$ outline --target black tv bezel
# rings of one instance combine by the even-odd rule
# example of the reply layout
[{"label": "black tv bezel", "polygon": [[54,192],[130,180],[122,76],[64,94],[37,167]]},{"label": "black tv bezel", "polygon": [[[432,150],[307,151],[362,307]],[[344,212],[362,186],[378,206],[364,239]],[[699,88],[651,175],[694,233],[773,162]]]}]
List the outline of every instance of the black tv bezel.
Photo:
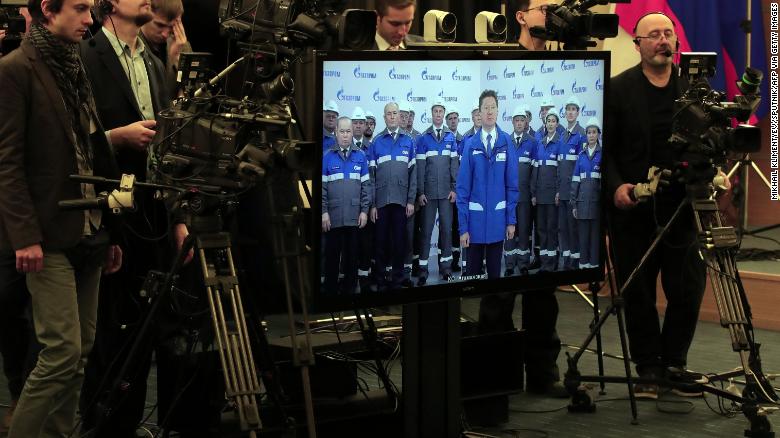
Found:
[{"label": "black tv bezel", "polygon": [[[569,271],[541,272],[526,276],[517,276],[456,282],[390,290],[381,293],[373,292],[344,296],[340,295],[324,296],[321,289],[321,231],[312,238],[315,282],[312,288],[311,307],[314,312],[326,312],[435,301],[457,298],[474,297],[505,292],[517,292],[543,289],[564,285],[579,284],[603,281],[605,277],[604,269],[606,256],[606,249],[603,238],[601,243],[599,267]],[[576,60],[597,59],[604,62],[604,91],[602,126],[608,126],[606,111],[610,89],[611,56],[609,51],[533,51],[519,50],[516,45],[507,45],[488,47],[474,45],[468,46],[444,46],[422,50],[390,51],[313,51],[316,97],[312,105],[315,109],[313,117],[317,122],[315,135],[321,135],[323,128],[319,105],[323,99],[324,77],[324,61],[404,61],[471,60],[506,60],[510,61],[525,60]],[[316,173],[312,181],[312,230],[321,230],[321,180]],[[321,147],[315,147],[320,165],[323,157]],[[610,139],[606,136],[602,141],[602,147],[606,146]],[[606,229],[602,212],[602,230]],[[604,199],[604,184],[602,184],[602,199]],[[323,140],[318,138],[317,144]]]}]

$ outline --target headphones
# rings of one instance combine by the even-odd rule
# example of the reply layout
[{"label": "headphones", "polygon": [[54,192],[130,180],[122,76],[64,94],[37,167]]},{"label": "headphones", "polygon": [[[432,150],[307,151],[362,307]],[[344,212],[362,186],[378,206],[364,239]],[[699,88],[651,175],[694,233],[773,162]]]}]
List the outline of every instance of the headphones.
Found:
[{"label": "headphones", "polygon": [[95,12],[98,17],[102,18],[112,14],[114,6],[109,0],[96,0],[94,7]]},{"label": "headphones", "polygon": [[[635,36],[636,35],[639,22],[646,17],[650,15],[661,15],[669,19],[672,23],[673,29],[676,29],[676,23],[666,14],[660,11],[651,11],[641,16],[636,22],[632,32]],[[675,47],[674,51],[677,52],[680,45],[679,38],[676,39]],[[639,46],[639,38],[635,37],[632,41],[633,41],[635,45]],[[107,0],[100,0],[103,1],[109,1]]]}]

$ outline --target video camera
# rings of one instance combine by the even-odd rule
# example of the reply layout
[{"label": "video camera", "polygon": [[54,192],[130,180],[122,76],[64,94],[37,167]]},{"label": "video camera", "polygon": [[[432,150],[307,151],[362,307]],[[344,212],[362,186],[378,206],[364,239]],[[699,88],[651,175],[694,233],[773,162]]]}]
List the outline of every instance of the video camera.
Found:
[{"label": "video camera", "polygon": [[675,114],[673,119],[672,134],[669,141],[679,162],[684,164],[681,169],[675,169],[681,182],[688,184],[711,181],[717,171],[716,167],[724,164],[729,153],[751,153],[759,151],[761,146],[761,137],[760,128],[746,124],[758,107],[760,100],[759,88],[763,75],[761,71],[748,67],[737,84],[742,95],[735,96],[733,102],[726,101],[726,94],[712,89],[706,78],[714,76],[717,54],[710,52],[703,53],[691,52],[681,54],[680,63],[680,75],[687,78],[691,84],[686,93],[675,102]]},{"label": "video camera", "polygon": [[18,47],[26,30],[26,22],[24,17],[19,12],[19,7],[28,5],[26,0],[0,0],[0,30],[5,30],[6,34],[4,38],[0,43],[1,53],[4,55]]},{"label": "video camera", "polygon": [[616,37],[618,33],[618,24],[619,20],[617,14],[597,14],[589,10],[592,6],[613,3],[630,3],[630,0],[565,0],[559,5],[553,4],[547,5],[545,27],[537,26],[530,28],[531,36],[547,40],[562,42],[564,50],[581,50],[597,45],[589,38],[596,38],[600,39]]}]

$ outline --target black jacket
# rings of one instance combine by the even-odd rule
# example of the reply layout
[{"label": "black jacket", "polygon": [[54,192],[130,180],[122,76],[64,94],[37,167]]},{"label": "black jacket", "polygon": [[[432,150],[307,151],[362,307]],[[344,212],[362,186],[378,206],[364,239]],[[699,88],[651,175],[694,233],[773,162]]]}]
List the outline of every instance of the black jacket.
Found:
[{"label": "black jacket", "polygon": [[[604,168],[606,175],[606,200],[610,206],[614,206],[613,199],[616,188],[625,183],[646,182],[648,170],[651,164],[651,136],[648,106],[644,84],[646,80],[643,76],[640,63],[613,78],[609,86],[607,108],[607,117],[605,129]],[[675,98],[679,98],[688,88],[688,82],[679,78],[676,82],[677,88]],[[672,77],[678,76],[678,66],[673,66]]]},{"label": "black jacket", "polygon": [[[94,92],[98,112],[105,129],[109,130],[143,120],[143,116],[139,108],[126,73],[127,66],[120,60],[102,29],[92,39],[81,43],[81,55]],[[165,80],[165,69],[161,61],[147,48],[142,55],[145,59],[155,114],[171,106]],[[135,174],[139,180],[145,180],[147,153],[137,150],[125,148],[117,150],[117,160],[122,172]]]}]

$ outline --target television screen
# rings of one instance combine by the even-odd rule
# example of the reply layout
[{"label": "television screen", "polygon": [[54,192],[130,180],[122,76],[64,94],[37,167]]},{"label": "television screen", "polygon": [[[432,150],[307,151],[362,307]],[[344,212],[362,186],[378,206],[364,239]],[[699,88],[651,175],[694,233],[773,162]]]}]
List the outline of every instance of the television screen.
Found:
[{"label": "television screen", "polygon": [[319,249],[320,288],[315,288],[314,307],[323,310],[431,300],[596,281],[603,278],[603,240],[600,221],[602,128],[610,67],[608,52],[533,52],[510,49],[452,49],[317,53],[318,96],[311,98],[322,102],[322,179],[315,184],[314,199],[320,202]]}]

